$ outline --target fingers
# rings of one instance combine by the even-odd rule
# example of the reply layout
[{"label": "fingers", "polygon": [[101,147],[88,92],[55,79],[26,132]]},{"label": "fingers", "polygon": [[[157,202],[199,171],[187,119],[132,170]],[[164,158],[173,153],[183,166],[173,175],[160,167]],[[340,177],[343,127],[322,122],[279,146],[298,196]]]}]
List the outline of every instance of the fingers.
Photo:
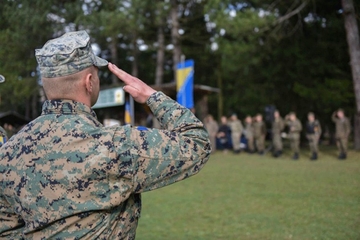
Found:
[{"label": "fingers", "polygon": [[134,77],[122,70],[117,67],[116,65],[109,62],[108,67],[110,71],[114,74],[126,84],[131,84],[131,83],[134,79]]}]

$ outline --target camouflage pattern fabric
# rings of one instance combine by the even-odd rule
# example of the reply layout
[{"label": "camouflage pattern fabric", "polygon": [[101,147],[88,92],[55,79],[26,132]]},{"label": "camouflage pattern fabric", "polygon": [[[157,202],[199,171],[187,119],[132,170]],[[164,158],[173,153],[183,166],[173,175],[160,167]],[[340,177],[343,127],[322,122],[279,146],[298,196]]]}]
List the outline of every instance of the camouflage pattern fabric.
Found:
[{"label": "camouflage pattern fabric", "polygon": [[94,65],[100,67],[108,65],[108,62],[104,59],[95,56],[91,48],[90,37],[86,31],[79,31],[75,32],[70,32],[65,34],[58,38],[50,40],[40,49],[35,49],[35,55],[39,65],[42,77],[51,78],[64,76],[76,73]]},{"label": "camouflage pattern fabric", "polygon": [[203,125],[191,112],[160,92],[156,92],[146,102],[165,130],[148,129],[124,126],[103,127],[92,110],[84,104],[68,100],[53,100],[44,102],[42,115],[27,125],[16,135],[2,147],[0,155],[0,239],[134,239],[141,208],[140,193],[166,186],[196,174],[208,160],[211,150],[208,134]]}]

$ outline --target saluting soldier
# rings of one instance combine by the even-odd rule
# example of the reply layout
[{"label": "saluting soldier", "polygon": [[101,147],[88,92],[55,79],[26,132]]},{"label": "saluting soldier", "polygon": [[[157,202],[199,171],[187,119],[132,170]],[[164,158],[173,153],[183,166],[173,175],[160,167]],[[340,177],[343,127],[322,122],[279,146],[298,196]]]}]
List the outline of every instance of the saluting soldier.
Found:
[{"label": "saluting soldier", "polygon": [[257,114],[255,117],[255,122],[253,123],[254,133],[254,138],[256,147],[259,154],[264,154],[265,146],[266,127],[266,126],[263,120],[263,116],[261,114]]},{"label": "saluting soldier", "polygon": [[295,160],[299,159],[300,143],[300,133],[302,129],[302,125],[300,121],[297,118],[295,113],[294,112],[290,112],[286,117],[286,123],[289,128],[289,132],[288,137],[290,141],[291,150],[294,152],[292,159]]},{"label": "saluting soldier", "polygon": [[244,131],[247,142],[247,149],[249,153],[254,153],[255,149],[254,144],[254,130],[252,121],[252,117],[251,116],[247,116],[245,119],[245,131]]},{"label": "saluting soldier", "polygon": [[335,136],[338,149],[339,149],[339,157],[337,157],[341,160],[347,159],[347,155],[348,139],[351,131],[351,127],[349,119],[345,116],[344,112],[341,108],[332,114],[332,120],[335,124],[336,128],[336,132]]},{"label": "saluting soldier", "polygon": [[241,122],[238,118],[236,114],[232,114],[230,118],[230,119],[229,123],[228,123],[231,130],[231,136],[233,149],[234,153],[240,153],[241,150],[240,145],[240,140],[243,130],[243,126]]},{"label": "saluting soldier", "polygon": [[315,114],[311,112],[309,112],[308,115],[308,120],[306,124],[306,136],[309,142],[310,150],[312,154],[310,158],[310,160],[317,160],[318,156],[318,143],[322,132],[320,122],[316,119],[315,118]]},{"label": "saluting soldier", "polygon": [[[0,148],[0,239],[135,239],[136,231],[141,211],[141,193],[163,187],[187,178],[197,173],[208,160],[211,150],[208,134],[202,122],[188,109],[180,105],[163,93],[155,90],[139,79],[128,74],[107,61],[96,56],[92,51],[90,37],[85,31],[64,33],[61,37],[48,41],[41,49],[37,49],[35,53],[39,66],[44,90],[48,99],[44,102],[41,115],[23,128]],[[106,66],[116,76],[124,82],[124,91],[130,94],[139,104],[147,104],[164,129],[152,129],[127,125],[121,126],[104,127],[98,120],[95,113],[91,108],[97,101],[100,89],[99,68]]]},{"label": "saluting soldier", "polygon": [[278,157],[282,154],[283,146],[282,140],[281,137],[281,133],[284,129],[285,125],[284,121],[280,115],[279,111],[277,109],[274,113],[274,120],[272,123],[272,140],[274,151],[273,150],[273,155],[274,157]]}]

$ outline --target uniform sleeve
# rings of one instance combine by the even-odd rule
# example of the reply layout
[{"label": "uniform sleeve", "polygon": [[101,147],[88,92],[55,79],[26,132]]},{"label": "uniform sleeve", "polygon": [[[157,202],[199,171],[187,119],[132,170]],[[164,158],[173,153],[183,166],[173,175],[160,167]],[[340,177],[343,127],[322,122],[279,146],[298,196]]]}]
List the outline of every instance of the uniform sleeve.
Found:
[{"label": "uniform sleeve", "polygon": [[131,169],[133,178],[133,192],[138,193],[155,189],[174,183],[196,174],[204,165],[208,160],[211,150],[208,134],[204,127],[202,122],[197,119],[189,109],[183,107],[162,93],[158,92],[150,97],[147,103],[165,130],[139,128],[127,126],[121,128],[119,132],[115,134],[115,141],[122,142],[117,147],[119,158],[128,159],[126,162],[131,165]]},{"label": "uniform sleeve", "polygon": [[1,196],[0,199],[0,239],[20,239],[21,233],[22,230],[25,225],[20,215],[18,215],[13,212],[11,207],[3,196]]}]

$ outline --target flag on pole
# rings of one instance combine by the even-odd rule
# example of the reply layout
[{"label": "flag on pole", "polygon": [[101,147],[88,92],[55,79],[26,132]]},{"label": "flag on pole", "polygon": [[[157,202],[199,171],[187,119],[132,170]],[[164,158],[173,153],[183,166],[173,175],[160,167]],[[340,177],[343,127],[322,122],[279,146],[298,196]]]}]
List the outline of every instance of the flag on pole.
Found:
[{"label": "flag on pole", "polygon": [[133,115],[131,109],[129,100],[126,100],[125,105],[125,115],[124,120],[125,124],[132,124]]},{"label": "flag on pole", "polygon": [[194,106],[193,96],[194,68],[194,61],[192,60],[187,60],[183,62],[182,62],[177,65],[176,75],[177,89],[177,101],[182,105],[187,108],[193,108]]}]

